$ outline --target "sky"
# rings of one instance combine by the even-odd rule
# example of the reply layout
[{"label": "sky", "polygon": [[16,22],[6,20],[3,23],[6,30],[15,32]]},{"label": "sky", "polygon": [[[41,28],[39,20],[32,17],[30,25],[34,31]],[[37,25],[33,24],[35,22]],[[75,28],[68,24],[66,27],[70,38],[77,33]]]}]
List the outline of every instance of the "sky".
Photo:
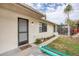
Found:
[{"label": "sky", "polygon": [[[46,16],[47,20],[48,20],[54,23],[59,24],[63,23],[64,24],[67,17],[67,16],[64,12],[64,8],[69,4],[66,3],[30,3],[29,5],[33,7],[35,9],[45,14],[46,14]],[[74,20],[78,20],[79,18],[79,6],[78,8],[79,4],[79,3],[73,3],[71,4],[73,8],[73,9],[71,13],[70,14],[70,19]]]}]

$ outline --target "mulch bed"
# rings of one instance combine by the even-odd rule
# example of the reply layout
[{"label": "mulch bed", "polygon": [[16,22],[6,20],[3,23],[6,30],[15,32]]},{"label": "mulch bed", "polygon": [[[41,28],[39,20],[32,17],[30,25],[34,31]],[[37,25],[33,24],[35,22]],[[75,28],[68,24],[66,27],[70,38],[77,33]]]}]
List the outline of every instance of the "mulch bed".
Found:
[{"label": "mulch bed", "polygon": [[47,38],[43,38],[44,41],[42,43],[49,40],[50,39],[56,36],[53,36],[55,35],[51,36]]}]

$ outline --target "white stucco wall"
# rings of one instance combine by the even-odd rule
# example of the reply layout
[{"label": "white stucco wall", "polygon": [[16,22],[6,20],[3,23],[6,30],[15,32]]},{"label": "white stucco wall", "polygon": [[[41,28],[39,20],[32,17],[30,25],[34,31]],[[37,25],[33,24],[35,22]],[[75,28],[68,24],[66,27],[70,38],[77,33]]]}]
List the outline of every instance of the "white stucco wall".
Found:
[{"label": "white stucco wall", "polygon": [[0,53],[3,53],[12,49],[14,49],[18,47],[18,17],[21,17],[29,20],[29,43],[33,43],[34,42],[36,38],[42,38],[43,36],[46,37],[53,35],[53,25],[49,23],[47,23],[47,32],[45,32],[39,33],[39,22],[46,22],[38,19],[32,18],[28,16],[24,15],[11,11],[7,9],[4,9],[0,8]]},{"label": "white stucco wall", "polygon": [[9,10],[0,9],[0,53],[2,53],[9,50],[13,49],[17,47],[17,20],[14,15],[14,12],[13,14],[8,11]]},{"label": "white stucco wall", "polygon": [[[48,37],[53,35],[53,24],[47,23],[46,21],[47,25],[47,32],[41,32],[40,34],[39,29],[39,24],[40,22],[44,22],[45,24],[45,21],[39,20],[35,20],[31,19],[33,20],[30,19],[29,30],[29,36],[30,42],[29,40],[30,43],[34,42],[37,38],[43,38]],[[31,23],[34,22],[33,24]]]}]

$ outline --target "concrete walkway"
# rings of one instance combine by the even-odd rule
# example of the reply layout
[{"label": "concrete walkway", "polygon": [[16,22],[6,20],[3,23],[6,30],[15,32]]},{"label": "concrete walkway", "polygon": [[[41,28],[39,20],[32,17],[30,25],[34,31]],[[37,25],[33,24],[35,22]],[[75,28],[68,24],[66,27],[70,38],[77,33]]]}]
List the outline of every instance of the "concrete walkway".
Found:
[{"label": "concrete walkway", "polygon": [[28,49],[29,53],[27,53],[27,56],[49,56],[47,55],[41,51],[39,50],[41,49],[37,48],[39,47],[34,44],[32,44],[32,47]]},{"label": "concrete walkway", "polygon": [[38,49],[38,46],[34,44],[30,44],[32,45],[32,47],[22,50],[19,49],[19,48],[8,52],[0,55],[1,56],[49,56],[47,55]]},{"label": "concrete walkway", "polygon": [[47,41],[43,43],[38,46],[34,44],[31,44],[32,47],[22,50],[21,50],[18,48],[11,51],[7,52],[3,54],[0,54],[2,56],[49,56],[47,55],[41,51],[40,52],[39,46],[47,45],[48,44],[60,36],[58,34],[56,37],[52,38]]}]

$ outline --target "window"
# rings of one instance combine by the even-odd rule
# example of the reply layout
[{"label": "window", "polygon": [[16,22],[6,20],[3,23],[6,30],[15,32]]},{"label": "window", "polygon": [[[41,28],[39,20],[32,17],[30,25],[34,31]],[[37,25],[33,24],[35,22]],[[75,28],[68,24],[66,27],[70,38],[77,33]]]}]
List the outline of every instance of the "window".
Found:
[{"label": "window", "polygon": [[39,32],[47,32],[47,24],[45,23],[41,23],[40,21],[39,28]]},{"label": "window", "polygon": [[55,24],[54,26],[54,33],[55,31]]}]

